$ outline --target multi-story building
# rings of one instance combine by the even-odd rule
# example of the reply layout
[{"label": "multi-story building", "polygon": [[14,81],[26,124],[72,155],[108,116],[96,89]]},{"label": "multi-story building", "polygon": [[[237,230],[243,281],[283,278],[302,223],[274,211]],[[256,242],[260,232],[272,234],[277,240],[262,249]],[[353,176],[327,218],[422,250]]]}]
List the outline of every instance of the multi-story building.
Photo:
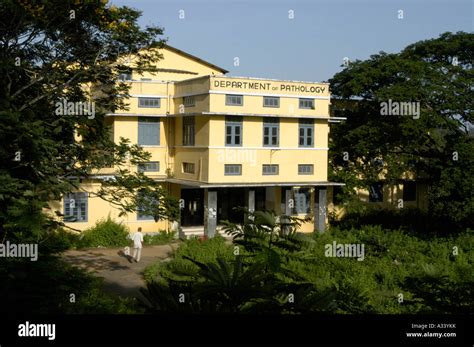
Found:
[{"label": "multi-story building", "polygon": [[[267,209],[303,217],[310,216],[313,221],[302,226],[302,231],[324,230],[326,222],[327,187],[338,184],[327,182],[329,123],[340,120],[329,116],[330,95],[328,83],[320,83],[226,76],[226,70],[167,45],[162,51],[163,59],[157,63],[157,74],[125,74],[120,76],[131,84],[129,110],[108,114],[107,121],[113,128],[114,141],[123,137],[144,147],[151,155],[150,162],[129,169],[140,170],[161,183],[169,192],[183,203],[181,226],[200,228],[212,237],[220,220],[243,221],[243,215],[232,208],[242,206],[252,209]],[[76,202],[72,208],[66,199],[55,206],[76,220],[69,225],[82,230],[94,224],[96,220],[110,214],[114,219],[122,221],[133,231],[140,225],[145,233],[172,228],[171,223],[165,221],[155,222],[151,216],[131,213],[124,217],[118,217],[119,210],[99,198],[90,198],[86,192],[79,192],[74,195]],[[99,184],[99,180],[114,173],[112,168],[102,170],[96,178],[82,183],[85,190],[94,190]]]}]

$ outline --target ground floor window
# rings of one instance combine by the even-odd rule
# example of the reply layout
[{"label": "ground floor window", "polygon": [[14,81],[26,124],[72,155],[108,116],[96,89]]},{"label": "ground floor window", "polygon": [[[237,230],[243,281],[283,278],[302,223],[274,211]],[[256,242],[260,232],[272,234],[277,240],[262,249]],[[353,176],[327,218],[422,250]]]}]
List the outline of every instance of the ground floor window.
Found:
[{"label": "ground floor window", "polygon": [[88,194],[84,192],[74,192],[76,193],[71,193],[64,196],[64,222],[87,222],[88,215],[87,211],[88,205]]},{"label": "ground floor window", "polygon": [[403,201],[416,201],[416,182],[404,182],[403,185]]},{"label": "ground floor window", "polygon": [[281,193],[281,213],[285,214],[286,208],[286,195],[288,190],[290,193],[290,197],[289,207],[292,215],[301,214],[307,214],[311,213],[311,192],[310,188],[297,188],[283,187]]},{"label": "ground floor window", "polygon": [[[149,214],[151,211],[144,206],[148,206],[150,201],[154,200],[150,197],[142,193],[139,193],[138,196],[137,218],[137,220],[154,220],[154,216],[151,214]],[[156,200],[155,203],[157,203]]]},{"label": "ground floor window", "polygon": [[310,189],[308,188],[300,188],[294,190],[294,206],[293,213],[296,214],[309,214],[311,211],[311,206]]},{"label": "ground floor window", "polygon": [[381,183],[380,182],[372,185],[369,189],[369,202],[383,202],[383,183]]}]

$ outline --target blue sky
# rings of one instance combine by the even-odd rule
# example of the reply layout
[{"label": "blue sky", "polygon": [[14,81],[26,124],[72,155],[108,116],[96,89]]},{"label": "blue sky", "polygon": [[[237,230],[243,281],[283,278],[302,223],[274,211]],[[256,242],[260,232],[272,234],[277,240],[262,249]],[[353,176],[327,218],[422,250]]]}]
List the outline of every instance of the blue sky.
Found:
[{"label": "blue sky", "polygon": [[[125,5],[143,11],[140,24],[144,26],[151,24],[162,26],[169,44],[229,70],[229,75],[308,81],[325,81],[341,70],[342,58],[347,57],[351,60],[368,58],[372,54],[382,51],[394,53],[417,41],[434,38],[447,31],[460,31],[473,32],[474,23],[474,0],[252,0],[230,0],[226,1],[210,0],[112,0],[111,3],[120,6]],[[239,57],[240,65],[234,66],[234,57]],[[294,19],[289,19],[289,10],[294,10]],[[398,19],[398,10],[403,10],[403,19]],[[184,19],[179,18],[180,10],[184,10]]]}]

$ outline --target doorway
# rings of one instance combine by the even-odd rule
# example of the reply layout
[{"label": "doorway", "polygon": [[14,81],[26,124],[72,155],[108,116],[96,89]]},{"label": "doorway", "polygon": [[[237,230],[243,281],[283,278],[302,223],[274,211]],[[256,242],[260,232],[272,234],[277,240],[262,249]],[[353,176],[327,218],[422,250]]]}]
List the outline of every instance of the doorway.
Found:
[{"label": "doorway", "polygon": [[184,201],[184,207],[181,211],[181,226],[202,226],[204,223],[204,189],[181,189],[181,197]]}]

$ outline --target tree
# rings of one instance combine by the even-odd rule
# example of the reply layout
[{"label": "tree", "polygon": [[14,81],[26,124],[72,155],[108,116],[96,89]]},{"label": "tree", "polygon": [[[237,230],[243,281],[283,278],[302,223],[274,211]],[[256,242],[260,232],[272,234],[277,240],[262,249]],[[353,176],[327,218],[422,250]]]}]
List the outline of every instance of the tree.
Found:
[{"label": "tree", "polygon": [[459,32],[442,34],[439,38],[418,42],[408,46],[399,53],[389,54],[381,52],[364,61],[354,61],[330,80],[333,102],[332,115],[347,117],[347,121],[335,126],[331,131],[330,146],[331,152],[332,179],[341,180],[348,184],[346,191],[351,191],[355,187],[367,187],[379,179],[382,173],[387,182],[395,183],[411,172],[416,179],[428,182],[429,213],[459,226],[474,225],[474,139],[469,134],[469,126],[473,121],[473,76],[472,64],[474,56],[474,34]]},{"label": "tree", "polygon": [[[154,65],[161,57],[157,48],[163,47],[162,28],[154,27],[141,28],[136,24],[141,12],[127,7],[108,6],[106,1],[75,1],[53,0],[42,3],[23,0],[5,0],[0,3],[0,75],[0,192],[0,240],[6,237],[39,238],[43,232],[57,227],[58,223],[41,211],[48,207],[48,202],[78,188],[80,179],[87,179],[100,168],[114,166],[119,168],[113,180],[105,181],[96,195],[113,203],[125,213],[136,209],[138,190],[154,195],[172,207],[177,203],[167,196],[157,183],[140,173],[132,173],[124,168],[125,162],[135,165],[148,159],[150,155],[137,145],[132,145],[124,138],[117,145],[111,140],[109,129],[105,122],[106,113],[125,107],[124,101],[128,94],[128,86],[124,83],[117,83],[118,74],[130,68],[123,60],[123,56],[133,56],[133,69],[139,73],[152,70]],[[64,112],[63,105],[94,106],[94,113]],[[154,209],[155,219],[164,218],[168,211]]]}]

